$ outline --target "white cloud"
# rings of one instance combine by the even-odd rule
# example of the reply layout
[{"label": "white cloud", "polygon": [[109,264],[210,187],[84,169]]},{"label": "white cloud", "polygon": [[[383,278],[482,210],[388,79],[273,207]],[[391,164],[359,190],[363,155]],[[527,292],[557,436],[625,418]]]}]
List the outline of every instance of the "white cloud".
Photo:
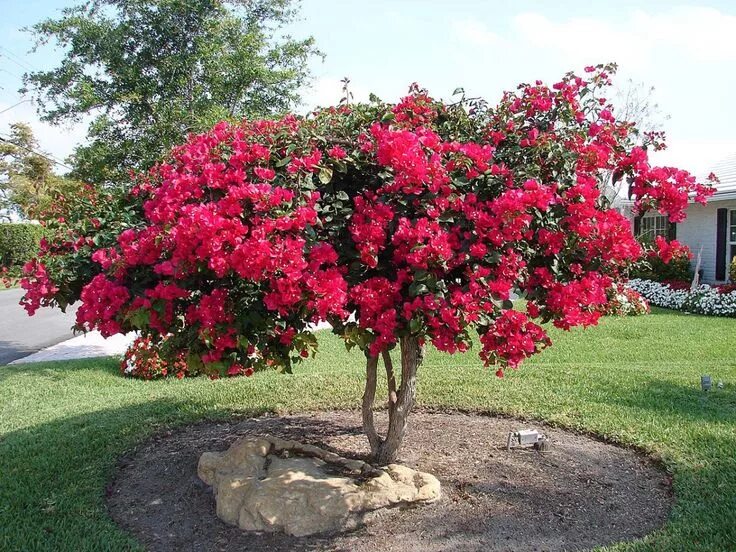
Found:
[{"label": "white cloud", "polygon": [[499,35],[491,31],[483,24],[475,20],[465,19],[452,22],[451,26],[454,33],[460,39],[479,46],[497,45],[501,43],[501,39]]},{"label": "white cloud", "polygon": [[646,36],[649,41],[661,47],[672,46],[681,49],[680,54],[698,61],[714,62],[736,60],[736,16],[725,14],[714,8],[698,7],[679,7],[666,14],[654,15],[639,11],[634,13],[632,20],[634,31],[642,38]]},{"label": "white cloud", "polygon": [[607,19],[587,17],[575,17],[555,22],[542,14],[530,12],[519,14],[513,18],[513,28],[523,41],[538,48],[553,49],[564,55],[571,65],[605,61],[616,61],[628,69],[640,69],[658,61],[665,52],[668,58],[678,60],[686,59],[702,62],[718,62],[736,60],[736,17],[724,14],[717,9],[696,7],[678,7],[665,12],[649,12],[638,10],[630,12],[625,19],[617,21]]}]

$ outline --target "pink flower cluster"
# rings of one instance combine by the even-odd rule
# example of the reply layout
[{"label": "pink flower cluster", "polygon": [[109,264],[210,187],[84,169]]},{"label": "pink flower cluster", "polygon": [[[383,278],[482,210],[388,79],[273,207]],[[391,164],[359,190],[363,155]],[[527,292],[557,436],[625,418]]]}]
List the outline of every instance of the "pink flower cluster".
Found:
[{"label": "pink flower cluster", "polygon": [[24,277],[20,281],[20,285],[26,291],[21,300],[21,304],[29,315],[33,315],[40,307],[50,305],[55,295],[58,291],[58,287],[53,283],[45,266],[35,259],[25,264],[23,268]]},{"label": "pink flower cluster", "polygon": [[[106,334],[134,328],[157,334],[224,375],[269,366],[288,369],[292,360],[308,356],[313,344],[306,331],[309,323],[331,320],[339,330],[356,327],[348,321],[352,314],[364,340],[360,342],[372,356],[395,345],[401,335],[413,334],[447,352],[463,351],[471,347],[470,328],[481,335],[481,358],[488,364],[515,367],[550,342],[534,319],[549,320],[564,329],[595,324],[607,299],[606,291],[642,253],[626,219],[608,206],[600,191],[603,173],[630,180],[639,209],[654,208],[680,221],[690,196],[703,201],[712,190],[681,170],[651,167],[644,150],[633,145],[630,122],[617,121],[610,106],[591,91],[609,83],[607,70],[598,68],[585,78],[569,75],[550,88],[539,82],[505,95],[499,106],[472,116],[463,106],[443,105],[415,86],[397,105],[329,108],[304,119],[288,116],[278,120],[220,124],[175,149],[169,161],[140,176],[131,196],[143,213],[141,223],[118,234],[116,243],[90,253],[97,275],[82,289],[79,328],[99,328]],[[29,269],[27,304],[30,311],[59,292],[40,264]],[[527,313],[513,311],[510,300],[515,292],[527,296]],[[664,259],[678,246],[659,244]]]},{"label": "pink flower cluster", "polygon": [[81,304],[76,314],[77,325],[82,329],[89,330],[97,328],[104,337],[108,337],[121,331],[121,326],[117,318],[121,310],[128,302],[130,295],[128,288],[102,274],[98,274],[81,292]]},{"label": "pink flower cluster", "polygon": [[[487,332],[480,336],[483,347],[480,357],[489,363],[497,363],[499,359],[503,359],[508,366],[515,368],[525,359],[536,353],[540,349],[552,343],[542,328],[530,320],[527,315],[521,312],[512,310],[506,310],[496,319]],[[503,372],[500,368],[497,372],[497,376],[502,377]]]},{"label": "pink flower cluster", "polygon": [[656,236],[655,241],[655,249],[651,251],[651,254],[661,259],[665,264],[669,264],[674,258],[685,258],[690,261],[693,257],[693,254],[687,246],[678,242],[677,240],[668,241],[663,236]]},{"label": "pink flower cluster", "polygon": [[[621,167],[632,167],[635,172],[631,192],[636,198],[635,207],[642,213],[649,209],[655,209],[668,216],[672,222],[680,222],[685,219],[688,201],[692,199],[697,202],[704,205],[709,197],[715,192],[714,188],[697,182],[694,176],[686,171],[671,167],[649,167],[646,150],[636,147],[621,161]],[[717,179],[710,177],[711,182]]]}]

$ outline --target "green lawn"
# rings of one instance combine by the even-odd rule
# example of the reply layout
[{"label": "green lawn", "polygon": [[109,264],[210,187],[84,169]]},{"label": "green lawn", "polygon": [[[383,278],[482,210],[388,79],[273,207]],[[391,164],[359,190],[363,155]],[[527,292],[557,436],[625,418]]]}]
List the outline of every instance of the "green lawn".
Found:
[{"label": "green lawn", "polygon": [[[599,327],[570,333],[553,332],[554,347],[502,380],[481,366],[475,353],[450,357],[431,350],[420,372],[419,399],[422,405],[498,412],[536,419],[602,436],[610,440],[641,448],[661,459],[673,474],[677,503],[667,527],[641,541],[613,546],[610,550],[736,550],[736,319],[707,318],[659,310],[648,317],[605,320]],[[213,381],[202,379],[144,382],[119,378],[114,359],[0,367],[0,550],[45,550],[64,551],[137,549],[135,544],[105,515],[103,493],[117,459],[126,449],[162,428],[206,418],[254,415],[264,412],[357,407],[362,391],[363,367],[359,353],[347,354],[340,341],[323,331],[319,356],[292,375],[262,374],[246,379]],[[727,385],[706,395],[700,391],[699,377],[706,372]]]}]

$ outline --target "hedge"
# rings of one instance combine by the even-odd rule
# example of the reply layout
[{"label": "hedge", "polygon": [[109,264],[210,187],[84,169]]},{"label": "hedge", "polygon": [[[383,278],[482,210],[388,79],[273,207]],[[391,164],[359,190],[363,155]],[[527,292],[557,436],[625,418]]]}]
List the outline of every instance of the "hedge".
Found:
[{"label": "hedge", "polygon": [[38,249],[40,240],[44,234],[44,228],[38,224],[24,223],[2,223],[0,226],[0,267],[15,268],[20,266],[30,259],[36,256]]}]

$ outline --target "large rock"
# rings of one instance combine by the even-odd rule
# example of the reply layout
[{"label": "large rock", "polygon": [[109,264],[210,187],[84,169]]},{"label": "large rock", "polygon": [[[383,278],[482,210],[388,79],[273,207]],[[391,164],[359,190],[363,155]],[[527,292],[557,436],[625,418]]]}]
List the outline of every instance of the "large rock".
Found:
[{"label": "large rock", "polygon": [[353,528],[359,523],[366,512],[386,507],[414,503],[429,503],[440,498],[440,483],[434,476],[393,463],[380,471],[359,460],[350,460],[315,447],[271,437],[258,438],[244,438],[237,441],[225,452],[204,452],[198,464],[198,476],[214,490],[218,517],[224,521],[245,530],[280,531],[296,536]]}]

